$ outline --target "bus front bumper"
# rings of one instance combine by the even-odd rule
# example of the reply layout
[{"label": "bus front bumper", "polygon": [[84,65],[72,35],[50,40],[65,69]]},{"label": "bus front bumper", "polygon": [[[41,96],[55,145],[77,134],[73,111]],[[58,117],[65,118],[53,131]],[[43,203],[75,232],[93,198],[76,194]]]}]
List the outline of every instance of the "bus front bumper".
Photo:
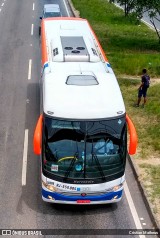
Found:
[{"label": "bus front bumper", "polygon": [[120,190],[115,192],[111,192],[106,194],[94,196],[90,196],[89,194],[84,197],[82,196],[74,196],[74,193],[73,196],[68,196],[60,194],[56,192],[50,192],[43,189],[42,190],[42,199],[47,202],[53,203],[68,204],[84,205],[91,204],[100,204],[115,203],[120,201],[122,197],[123,189]]}]

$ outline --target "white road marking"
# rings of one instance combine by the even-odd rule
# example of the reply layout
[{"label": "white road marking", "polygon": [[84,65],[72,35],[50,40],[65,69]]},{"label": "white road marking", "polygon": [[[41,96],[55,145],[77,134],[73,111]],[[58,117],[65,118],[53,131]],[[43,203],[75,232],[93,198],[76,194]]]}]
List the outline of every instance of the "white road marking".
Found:
[{"label": "white road marking", "polygon": [[144,220],[144,218],[140,218],[140,220]]},{"label": "white road marking", "polygon": [[4,4],[4,3],[2,3],[1,5],[3,8]]},{"label": "white road marking", "polygon": [[119,5],[115,3],[116,6],[121,9],[124,10],[124,8]]},{"label": "white road marking", "polygon": [[1,13],[1,8],[0,11]]},{"label": "white road marking", "polygon": [[35,8],[35,3],[33,3],[33,7],[32,9],[34,12]]},{"label": "white road marking", "polygon": [[70,18],[70,15],[66,4],[65,0],[63,0],[67,13]]},{"label": "white road marking", "polygon": [[[151,29],[155,31],[155,29],[153,25],[146,21],[142,19],[140,20],[151,28]],[[157,30],[159,31],[158,27]]]},{"label": "white road marking", "polygon": [[27,167],[27,161],[28,147],[28,129],[26,129],[25,132],[24,138],[24,142],[23,157],[22,172],[22,186],[25,186],[26,184]]},{"label": "white road marking", "polygon": [[141,223],[145,226],[147,224],[145,223]]},{"label": "white road marking", "polygon": [[[136,229],[143,229],[140,222],[135,206],[129,190],[127,183],[125,181],[124,185],[124,189],[128,203],[133,217],[136,227]],[[143,235],[139,235],[140,238],[144,238],[147,236]]]},{"label": "white road marking", "polygon": [[31,27],[31,35],[33,35],[34,24],[32,24]]},{"label": "white road marking", "polygon": [[32,59],[29,60],[28,74],[28,80],[32,79],[31,78],[31,74],[32,64]]}]

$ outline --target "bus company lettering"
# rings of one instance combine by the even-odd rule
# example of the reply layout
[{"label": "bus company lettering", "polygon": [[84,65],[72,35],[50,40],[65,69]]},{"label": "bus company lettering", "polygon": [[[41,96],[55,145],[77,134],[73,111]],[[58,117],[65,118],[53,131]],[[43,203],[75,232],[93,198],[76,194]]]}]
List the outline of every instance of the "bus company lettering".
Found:
[{"label": "bus company lettering", "polygon": [[77,184],[93,184],[95,182],[92,180],[85,180],[81,181],[77,180],[74,180],[74,183]]}]

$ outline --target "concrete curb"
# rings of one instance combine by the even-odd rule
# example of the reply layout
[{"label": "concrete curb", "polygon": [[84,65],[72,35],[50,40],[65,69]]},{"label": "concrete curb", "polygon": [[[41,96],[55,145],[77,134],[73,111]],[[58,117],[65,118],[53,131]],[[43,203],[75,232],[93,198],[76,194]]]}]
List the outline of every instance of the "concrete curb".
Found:
[{"label": "concrete curb", "polygon": [[[142,195],[146,206],[148,210],[150,217],[153,222],[154,225],[156,229],[160,229],[160,224],[159,224],[157,219],[155,215],[154,214],[151,204],[148,198],[148,196],[143,184],[142,183],[139,179],[140,175],[139,174],[138,168],[137,166],[131,158],[132,157],[128,156],[128,159],[134,173],[134,175],[136,179]],[[80,17],[80,12],[75,9],[71,0],[68,0],[72,12],[75,17]]]},{"label": "concrete curb", "polygon": [[140,175],[138,169],[138,167],[129,155],[128,156],[128,160],[132,168],[134,175],[136,179],[142,195],[143,197],[143,199],[148,210],[150,217],[153,222],[153,226],[154,225],[156,229],[160,229],[160,225],[155,214],[154,215],[153,209],[151,203],[148,198],[148,195],[145,189],[143,184],[139,179]]},{"label": "concrete curb", "polygon": [[74,8],[74,6],[71,0],[68,0],[68,2],[70,6],[72,12],[75,17],[79,18],[80,16],[80,12]]}]

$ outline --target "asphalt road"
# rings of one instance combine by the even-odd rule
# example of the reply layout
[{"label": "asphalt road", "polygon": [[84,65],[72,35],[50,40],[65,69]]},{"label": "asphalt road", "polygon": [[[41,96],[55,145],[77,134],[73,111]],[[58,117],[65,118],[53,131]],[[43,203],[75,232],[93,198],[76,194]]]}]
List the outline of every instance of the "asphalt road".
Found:
[{"label": "asphalt road", "polygon": [[[130,166],[127,162],[126,174],[127,182],[123,198],[119,204],[92,206],[80,206],[56,205],[44,203],[41,198],[40,169],[40,162],[38,157],[33,154],[33,148],[32,143],[34,130],[39,114],[39,83],[41,67],[40,40],[38,34],[38,29],[40,22],[39,18],[42,13],[42,9],[44,2],[55,3],[59,3],[63,16],[71,15],[70,10],[67,10],[68,3],[64,0],[54,1],[32,0],[28,1],[24,0],[0,0],[0,101],[0,184],[0,228],[7,229],[80,229],[79,233],[76,237],[82,237],[83,233],[83,229],[98,229],[99,234],[93,234],[90,236],[84,235],[84,237],[100,237],[100,231],[103,229],[134,229],[138,228],[147,229],[152,229],[153,225],[134,177]],[[110,236],[104,235],[103,237],[125,237],[120,234],[117,236],[114,235]],[[128,237],[145,237],[137,235],[131,235]],[[54,237],[66,237],[66,235],[62,236],[58,235]],[[24,161],[25,155],[26,155],[28,160]],[[147,235],[147,238],[155,237]],[[26,172],[25,170],[24,163],[26,164]],[[18,235],[13,237],[19,237]]]}]

